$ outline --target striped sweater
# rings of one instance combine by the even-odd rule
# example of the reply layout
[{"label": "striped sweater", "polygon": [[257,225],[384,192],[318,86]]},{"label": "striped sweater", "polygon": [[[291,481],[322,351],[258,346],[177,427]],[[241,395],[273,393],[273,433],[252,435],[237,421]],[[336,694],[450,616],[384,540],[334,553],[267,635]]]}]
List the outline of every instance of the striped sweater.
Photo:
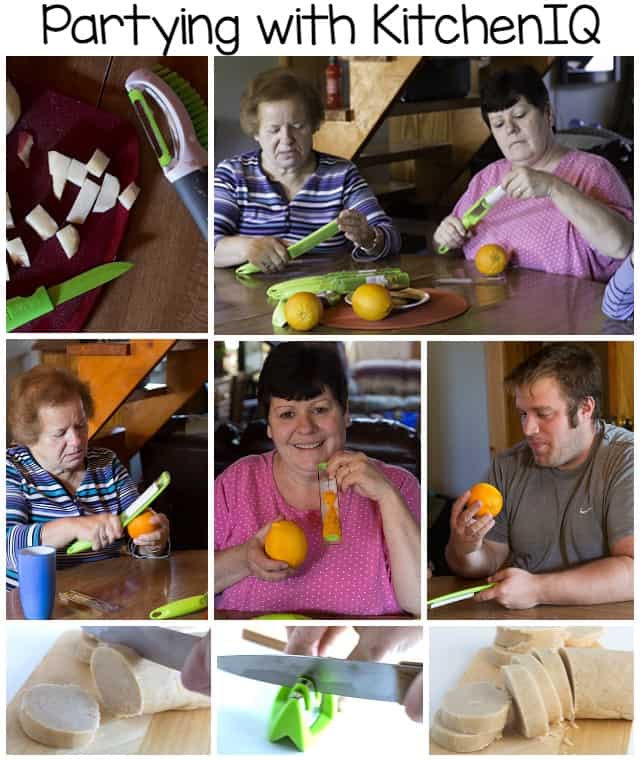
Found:
[{"label": "striped sweater", "polygon": [[[369,224],[380,229],[384,237],[384,246],[378,257],[371,257],[358,247],[354,249],[352,255],[355,260],[371,261],[400,251],[400,236],[352,161],[317,152],[317,168],[292,200],[288,200],[277,183],[268,178],[261,167],[260,151],[256,150],[221,162],[215,170],[214,228],[216,245],[221,238],[234,235],[275,237],[294,242],[303,238],[337,217],[343,209],[355,209],[366,216]],[[318,253],[338,253],[354,245],[340,233],[316,247]]]},{"label": "striped sweater", "polygon": [[602,311],[610,318],[617,320],[629,320],[634,318],[634,265],[630,254],[622,264],[608,283],[604,293]]},{"label": "striped sweater", "polygon": [[[79,488],[73,496],[47,471],[38,464],[27,447],[13,446],[7,450],[6,503],[6,537],[7,588],[18,587],[17,566],[17,551],[22,548],[41,544],[41,533],[43,525],[52,520],[94,515],[106,512],[119,515],[139,496],[136,487],[129,474],[112,451],[105,449],[90,449],[87,454],[85,475]],[[119,540],[99,551],[92,550],[67,557],[64,549],[57,552],[57,567],[65,567],[76,563],[105,559],[119,555],[123,540]]]}]

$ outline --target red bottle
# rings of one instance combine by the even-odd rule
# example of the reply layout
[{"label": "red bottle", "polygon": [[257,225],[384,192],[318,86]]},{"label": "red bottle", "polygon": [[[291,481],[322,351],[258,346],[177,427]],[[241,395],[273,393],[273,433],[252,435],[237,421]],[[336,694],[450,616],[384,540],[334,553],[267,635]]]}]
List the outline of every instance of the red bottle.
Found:
[{"label": "red bottle", "polygon": [[329,63],[325,70],[325,104],[327,109],[336,109],[342,107],[341,81],[341,68],[339,63],[337,57],[329,57]]}]

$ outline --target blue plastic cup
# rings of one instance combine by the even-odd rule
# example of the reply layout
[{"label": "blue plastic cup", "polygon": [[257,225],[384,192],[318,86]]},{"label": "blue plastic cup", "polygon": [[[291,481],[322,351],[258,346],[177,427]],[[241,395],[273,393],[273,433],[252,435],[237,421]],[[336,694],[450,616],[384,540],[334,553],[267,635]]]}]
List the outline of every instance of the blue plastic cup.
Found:
[{"label": "blue plastic cup", "polygon": [[42,545],[20,549],[18,555],[19,594],[24,615],[26,619],[49,619],[52,613],[55,599],[56,548]]}]

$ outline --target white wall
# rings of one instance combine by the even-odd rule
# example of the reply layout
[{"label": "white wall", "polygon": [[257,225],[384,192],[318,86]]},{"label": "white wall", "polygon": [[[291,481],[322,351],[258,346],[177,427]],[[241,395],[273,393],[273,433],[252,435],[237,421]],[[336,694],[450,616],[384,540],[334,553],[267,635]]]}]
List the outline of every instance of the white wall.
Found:
[{"label": "white wall", "polygon": [[240,99],[247,82],[260,72],[277,66],[279,62],[277,57],[241,57],[221,56],[214,59],[214,165],[224,159],[252,149],[257,145],[241,131],[239,124]]},{"label": "white wall", "polygon": [[427,364],[428,432],[428,486],[430,491],[452,496],[460,495],[474,483],[483,479],[490,462],[486,394],[486,378],[484,344],[479,342],[429,342]]}]

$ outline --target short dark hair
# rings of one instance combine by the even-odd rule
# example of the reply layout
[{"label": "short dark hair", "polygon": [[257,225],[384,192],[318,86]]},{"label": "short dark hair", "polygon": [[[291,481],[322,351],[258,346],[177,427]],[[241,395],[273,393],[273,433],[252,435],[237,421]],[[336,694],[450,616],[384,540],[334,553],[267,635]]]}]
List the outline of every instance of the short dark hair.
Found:
[{"label": "short dark hair", "polygon": [[240,124],[242,129],[249,137],[253,137],[257,134],[259,127],[259,120],[258,113],[260,104],[297,98],[301,101],[313,132],[319,128],[324,119],[324,107],[321,96],[314,84],[288,69],[280,67],[268,70],[256,76],[248,85],[241,98],[240,111]]},{"label": "short dark hair", "polygon": [[505,110],[512,107],[523,96],[531,105],[543,112],[550,104],[548,91],[541,76],[536,69],[528,65],[521,65],[512,68],[499,70],[490,75],[481,88],[480,96],[482,117],[486,124],[490,126],[488,114]]},{"label": "short dark hair", "polygon": [[348,396],[348,387],[344,367],[336,344],[327,342],[306,342],[290,341],[278,344],[271,351],[265,361],[259,378],[257,396],[266,417],[272,397],[298,401],[312,399],[329,389],[344,412],[347,408]]},{"label": "short dark hair", "polygon": [[94,402],[88,385],[72,373],[63,369],[39,364],[18,377],[13,384],[8,403],[8,419],[12,440],[23,445],[31,445],[37,441],[41,432],[39,412],[42,407],[62,405],[77,398],[81,400],[85,414],[90,419],[94,413]]},{"label": "short dark hair", "polygon": [[590,397],[594,400],[593,421],[600,418],[602,393],[602,377],[600,365],[594,352],[587,346],[575,343],[549,343],[512,370],[505,379],[505,386],[510,393],[514,393],[518,388],[529,387],[542,378],[549,377],[556,380],[568,402],[568,416],[571,427],[576,427],[578,406]]}]

